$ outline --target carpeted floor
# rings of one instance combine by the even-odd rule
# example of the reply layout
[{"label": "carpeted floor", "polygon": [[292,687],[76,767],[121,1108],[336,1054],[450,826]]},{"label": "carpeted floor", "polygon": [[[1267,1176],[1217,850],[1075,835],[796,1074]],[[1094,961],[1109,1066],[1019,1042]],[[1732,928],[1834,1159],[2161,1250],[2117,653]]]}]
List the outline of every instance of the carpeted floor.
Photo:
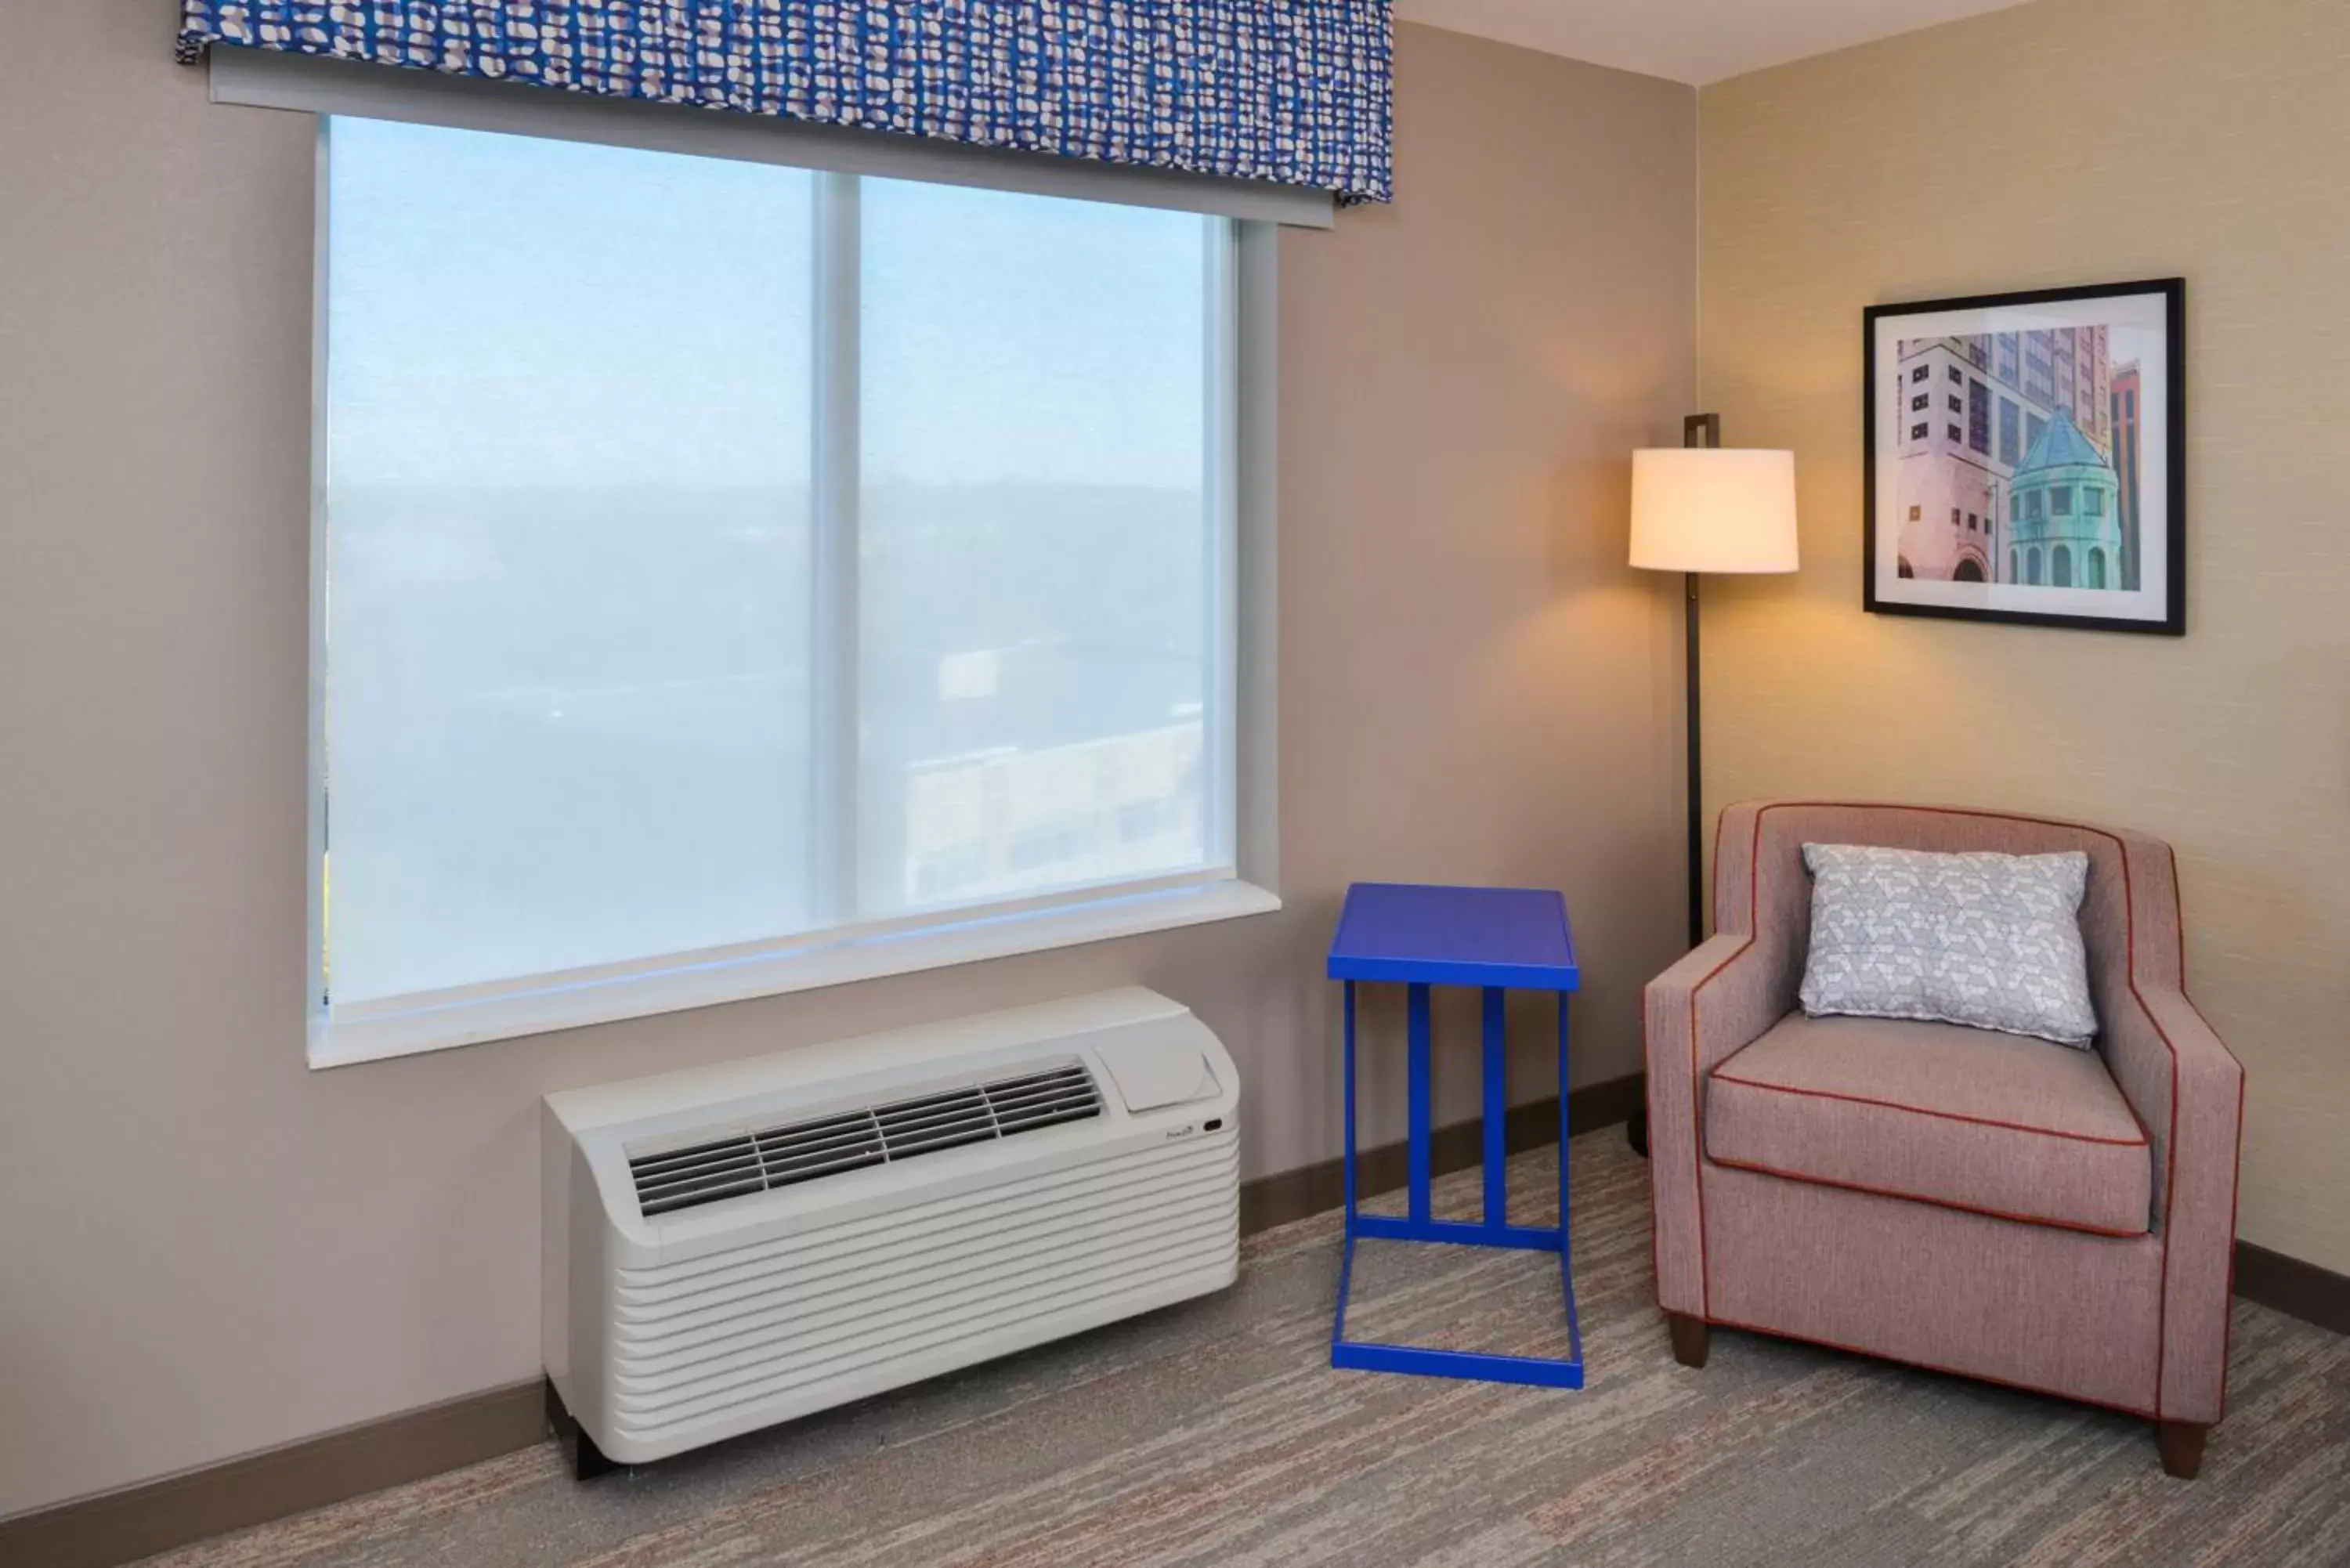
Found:
[{"label": "carpeted floor", "polygon": [[[1170,1564],[1362,1565],[2094,1563],[2350,1564],[2350,1340],[2239,1302],[2228,1414],[2196,1483],[2166,1479],[2143,1421],[1761,1337],[1717,1331],[1711,1366],[1693,1373],[1673,1364],[1651,1295],[1646,1169],[1612,1129],[1574,1143],[1576,1277],[1590,1386],[1579,1394],[1329,1370],[1326,1353],[1339,1231],[1330,1214],[1250,1240],[1239,1287],[1225,1295],[652,1468],[575,1485],[551,1445],[150,1561],[185,1568],[294,1564],[730,1568],[736,1564],[989,1568]],[[1560,1340],[1554,1277],[1520,1257],[1443,1249],[1362,1260],[1354,1333],[1535,1353]],[[1532,1221],[1555,1212],[1555,1157],[1546,1150],[1513,1164],[1513,1212]],[[1444,1184],[1445,1203],[1475,1211],[1474,1173]]]}]

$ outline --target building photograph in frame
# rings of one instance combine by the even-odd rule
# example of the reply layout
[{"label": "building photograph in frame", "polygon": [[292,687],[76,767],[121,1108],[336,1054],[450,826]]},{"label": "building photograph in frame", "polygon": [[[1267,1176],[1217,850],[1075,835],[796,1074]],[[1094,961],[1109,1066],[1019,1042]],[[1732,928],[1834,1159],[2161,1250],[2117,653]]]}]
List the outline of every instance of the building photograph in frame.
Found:
[{"label": "building photograph in frame", "polygon": [[1875,612],[2172,635],[2185,634],[2184,470],[2184,282],[2161,281],[1870,307],[1864,315],[1866,369],[1865,608]]}]

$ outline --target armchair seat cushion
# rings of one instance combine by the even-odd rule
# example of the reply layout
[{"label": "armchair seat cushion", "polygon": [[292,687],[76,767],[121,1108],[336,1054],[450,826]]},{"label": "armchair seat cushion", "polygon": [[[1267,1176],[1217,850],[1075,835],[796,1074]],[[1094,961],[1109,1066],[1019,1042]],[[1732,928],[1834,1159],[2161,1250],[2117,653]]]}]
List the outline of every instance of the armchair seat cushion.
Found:
[{"label": "armchair seat cushion", "polygon": [[2149,1230],[2154,1163],[2147,1137],[2095,1050],[2078,1051],[1950,1023],[1790,1014],[1707,1075],[1703,1118],[1705,1152],[1719,1164],[2050,1226],[2116,1236],[2142,1235]]}]

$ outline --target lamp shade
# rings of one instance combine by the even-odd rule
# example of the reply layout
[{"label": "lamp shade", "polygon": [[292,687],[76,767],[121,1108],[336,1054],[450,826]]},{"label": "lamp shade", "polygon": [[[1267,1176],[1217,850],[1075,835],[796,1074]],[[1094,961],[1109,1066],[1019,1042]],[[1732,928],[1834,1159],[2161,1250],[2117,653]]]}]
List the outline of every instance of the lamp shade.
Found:
[{"label": "lamp shade", "polygon": [[1637,568],[1690,573],[1724,574],[1787,573],[1799,568],[1794,453],[1783,451],[1708,448],[1639,450],[1634,455],[1630,565]]}]

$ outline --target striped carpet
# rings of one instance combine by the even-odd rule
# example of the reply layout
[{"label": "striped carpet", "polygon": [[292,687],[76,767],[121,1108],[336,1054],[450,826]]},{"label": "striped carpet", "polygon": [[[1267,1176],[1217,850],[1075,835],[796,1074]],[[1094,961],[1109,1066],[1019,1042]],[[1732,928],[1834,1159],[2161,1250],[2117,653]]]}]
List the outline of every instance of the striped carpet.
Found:
[{"label": "striped carpet", "polygon": [[[1706,1371],[1673,1365],[1651,1295],[1646,1168],[1610,1130],[1573,1144],[1577,1284],[1590,1386],[1577,1394],[1329,1370],[1326,1347],[1339,1231],[1331,1214],[1252,1238],[1237,1289],[1213,1299],[637,1472],[575,1485],[552,1445],[151,1560],[178,1568],[260,1568],[281,1564],[731,1568],[731,1564],[985,1568],[1186,1564],[1319,1565],[2102,1563],[2350,1564],[2350,1340],[2242,1302],[2237,1307],[2230,1411],[2196,1483],[2164,1477],[2145,1422],[1761,1337],[1719,1332]],[[1398,1248],[1362,1259],[1356,1332],[1537,1354],[1560,1342],[1555,1278],[1535,1257]],[[1513,1211],[1532,1222],[1555,1212],[1555,1158],[1546,1150],[1513,1162]],[[1474,1173],[1443,1183],[1444,1204],[1474,1213]]]}]

